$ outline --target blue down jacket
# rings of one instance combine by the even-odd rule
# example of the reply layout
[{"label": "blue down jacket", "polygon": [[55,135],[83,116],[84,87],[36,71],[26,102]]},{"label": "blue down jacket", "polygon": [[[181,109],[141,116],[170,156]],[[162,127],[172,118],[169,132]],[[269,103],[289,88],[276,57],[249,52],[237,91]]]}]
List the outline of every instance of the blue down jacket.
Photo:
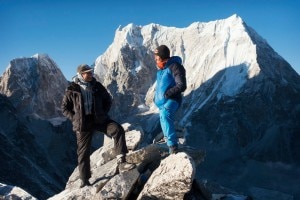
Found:
[{"label": "blue down jacket", "polygon": [[164,68],[165,69],[159,70],[157,71],[156,88],[154,101],[156,105],[156,106],[160,108],[168,99],[172,99],[176,101],[180,104],[182,100],[182,96],[181,93],[185,91],[186,87],[186,75],[185,70],[181,63],[183,63],[182,62],[181,58],[177,56],[172,56],[167,62]]}]

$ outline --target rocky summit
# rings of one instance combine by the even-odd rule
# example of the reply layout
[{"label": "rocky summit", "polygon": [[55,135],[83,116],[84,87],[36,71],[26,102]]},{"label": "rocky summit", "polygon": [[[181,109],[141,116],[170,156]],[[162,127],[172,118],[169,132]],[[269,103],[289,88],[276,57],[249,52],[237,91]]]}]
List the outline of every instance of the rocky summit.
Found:
[{"label": "rocky summit", "polygon": [[6,70],[1,77],[0,82],[0,93],[6,95],[18,110],[25,115],[34,115],[41,118],[52,118],[62,116],[60,108],[63,94],[68,83],[61,71],[53,60],[46,54],[37,54],[29,58],[17,58],[11,61]]}]

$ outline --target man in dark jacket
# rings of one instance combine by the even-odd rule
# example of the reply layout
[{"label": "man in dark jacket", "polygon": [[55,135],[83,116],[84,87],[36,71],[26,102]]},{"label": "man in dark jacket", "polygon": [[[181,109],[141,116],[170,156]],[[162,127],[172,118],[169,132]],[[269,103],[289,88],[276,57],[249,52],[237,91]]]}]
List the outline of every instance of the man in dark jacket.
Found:
[{"label": "man in dark jacket", "polygon": [[186,77],[185,70],[181,63],[181,58],[177,56],[170,57],[170,51],[168,47],[164,45],[160,45],[160,46],[156,48],[154,52],[154,56],[158,70],[157,74],[155,96],[154,102],[159,109],[160,117],[160,121],[161,127],[169,149],[169,153],[177,153],[178,149],[178,141],[177,136],[175,131],[174,122],[175,114],[179,108],[181,104],[182,98],[182,92],[184,92],[186,88]]},{"label": "man in dark jacket", "polygon": [[121,125],[111,119],[108,114],[111,107],[112,102],[110,94],[107,91],[104,86],[93,77],[93,69],[86,64],[78,65],[77,72],[77,76],[73,78],[73,82],[67,87],[62,104],[62,112],[68,119],[72,121],[73,130],[76,134],[77,142],[78,165],[81,182],[80,188],[90,184],[89,179],[91,177],[90,166],[90,149],[92,137],[94,131],[100,131],[114,139],[114,144],[115,152],[117,156],[119,164],[119,168],[121,167],[123,172],[124,171],[132,169],[135,165],[126,162],[126,153],[128,152],[125,137],[125,132]]}]

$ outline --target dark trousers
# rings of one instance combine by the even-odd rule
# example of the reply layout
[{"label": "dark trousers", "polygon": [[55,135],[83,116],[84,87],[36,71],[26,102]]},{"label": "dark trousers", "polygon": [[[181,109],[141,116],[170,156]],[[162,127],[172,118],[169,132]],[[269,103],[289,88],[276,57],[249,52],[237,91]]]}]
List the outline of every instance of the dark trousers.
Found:
[{"label": "dark trousers", "polygon": [[108,120],[107,122],[98,126],[90,126],[93,127],[90,131],[80,132],[76,132],[77,144],[78,167],[79,169],[80,179],[84,180],[88,180],[91,176],[90,165],[90,150],[92,139],[93,134],[95,131],[99,131],[114,139],[114,148],[116,155],[122,154],[126,154],[128,151],[126,144],[125,136],[125,132],[122,126],[118,123],[112,120]]}]

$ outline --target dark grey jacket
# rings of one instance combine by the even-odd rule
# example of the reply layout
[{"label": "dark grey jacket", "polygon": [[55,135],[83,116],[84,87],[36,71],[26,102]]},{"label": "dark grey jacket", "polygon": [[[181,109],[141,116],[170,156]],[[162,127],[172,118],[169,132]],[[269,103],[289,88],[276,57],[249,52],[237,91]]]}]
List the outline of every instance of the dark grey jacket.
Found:
[{"label": "dark grey jacket", "polygon": [[[74,131],[87,131],[87,123],[85,120],[84,106],[84,102],[80,87],[77,83],[73,82],[67,87],[63,100],[61,108],[63,113],[65,117],[72,121]],[[93,103],[92,110],[94,117],[94,125],[102,125],[105,121],[109,119],[108,113],[111,107],[112,101],[111,97],[104,86],[99,82],[98,83],[94,77],[91,82],[92,86],[93,98]]]}]

